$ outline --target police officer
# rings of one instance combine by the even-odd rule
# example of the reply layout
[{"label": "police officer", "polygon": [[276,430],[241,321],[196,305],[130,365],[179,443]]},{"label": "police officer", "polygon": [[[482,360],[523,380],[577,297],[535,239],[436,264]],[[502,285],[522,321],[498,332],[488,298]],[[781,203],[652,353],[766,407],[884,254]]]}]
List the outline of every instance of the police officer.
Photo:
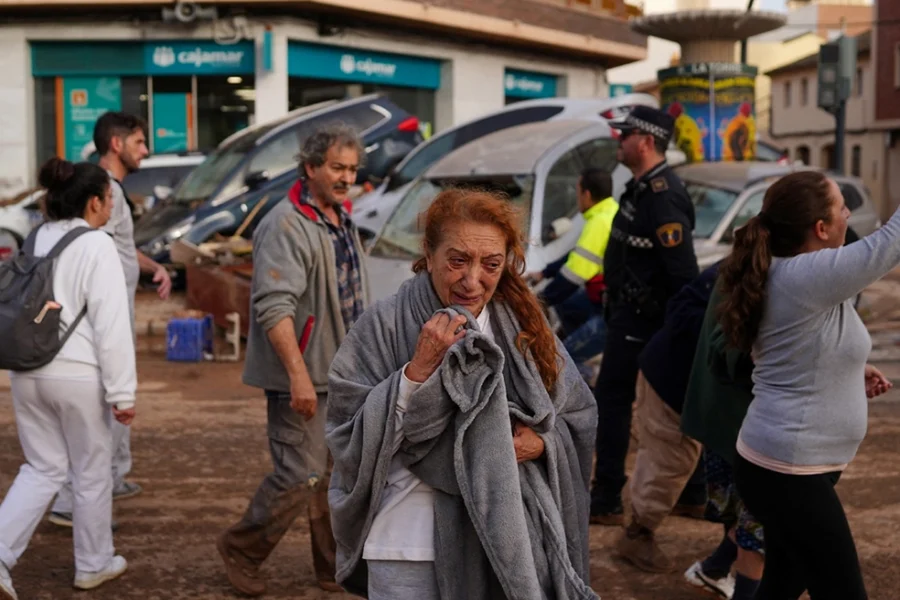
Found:
[{"label": "police officer", "polygon": [[692,242],[692,233],[695,223],[693,206],[682,182],[666,163],[665,154],[674,126],[672,117],[657,109],[638,105],[624,120],[610,124],[620,132],[617,159],[634,173],[620,200],[620,208],[614,219],[604,264],[607,293],[605,309],[608,334],[601,370],[595,390],[599,411],[595,480],[591,493],[591,524],[623,525],[621,492],[626,480],[624,466],[630,438],[631,419],[638,371],[638,356],[653,334],[662,326],[666,303],[682,286],[697,277],[699,272]]}]

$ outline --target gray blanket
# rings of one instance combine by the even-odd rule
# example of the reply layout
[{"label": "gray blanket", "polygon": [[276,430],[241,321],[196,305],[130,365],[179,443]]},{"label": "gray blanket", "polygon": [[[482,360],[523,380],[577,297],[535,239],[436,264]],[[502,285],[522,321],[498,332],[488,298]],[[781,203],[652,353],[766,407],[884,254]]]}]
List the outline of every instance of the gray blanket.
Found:
[{"label": "gray blanket", "polygon": [[[598,598],[589,586],[588,490],[597,416],[595,400],[569,357],[557,343],[565,364],[552,394],[547,394],[533,360],[526,360],[514,345],[520,329],[512,310],[500,301],[489,304],[494,341],[482,333],[469,313],[467,337],[450,349],[438,371],[411,396],[403,426],[405,438],[399,452],[406,467],[435,490],[435,565],[442,599],[577,599]],[[337,553],[337,580],[353,593],[367,595],[367,570],[361,554],[383,492],[391,459],[396,405],[402,368],[412,357],[423,324],[443,307],[424,273],[404,283],[397,295],[371,307],[349,332],[334,361],[330,372],[326,440],[335,460],[329,496]],[[513,418],[534,429],[545,442],[545,453],[539,460],[516,464],[511,430]]]}]

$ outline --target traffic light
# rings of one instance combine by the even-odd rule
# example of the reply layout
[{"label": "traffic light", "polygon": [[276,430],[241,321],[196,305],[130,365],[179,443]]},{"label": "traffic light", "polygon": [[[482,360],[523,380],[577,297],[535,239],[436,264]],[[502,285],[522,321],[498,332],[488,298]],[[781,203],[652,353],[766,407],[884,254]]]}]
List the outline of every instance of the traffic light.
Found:
[{"label": "traffic light", "polygon": [[817,107],[832,113],[836,112],[841,103],[849,98],[856,69],[857,43],[854,37],[842,36],[836,40],[821,45],[819,54],[818,73],[818,84]]}]

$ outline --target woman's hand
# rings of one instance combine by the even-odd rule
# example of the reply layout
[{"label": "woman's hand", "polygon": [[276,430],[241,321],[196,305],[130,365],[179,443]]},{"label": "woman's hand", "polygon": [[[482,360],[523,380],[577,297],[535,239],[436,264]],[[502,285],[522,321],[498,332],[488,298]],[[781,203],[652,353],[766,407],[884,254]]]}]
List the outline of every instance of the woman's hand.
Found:
[{"label": "woman's hand", "polygon": [[513,429],[513,440],[516,457],[518,463],[539,459],[543,455],[545,448],[544,442],[542,438],[530,428],[517,421]]},{"label": "woman's hand", "polygon": [[865,368],[865,385],[867,397],[871,399],[881,395],[885,393],[894,386],[876,367],[867,364]]},{"label": "woman's hand", "polygon": [[112,407],[113,414],[115,419],[122,424],[128,426],[131,424],[136,414],[135,408],[131,408],[122,410]]},{"label": "woman's hand", "polygon": [[465,316],[459,315],[451,320],[447,314],[442,313],[433,317],[424,325],[418,339],[413,357],[406,369],[405,376],[413,382],[421,383],[425,381],[438,369],[448,349],[465,336],[465,327],[467,320]]}]

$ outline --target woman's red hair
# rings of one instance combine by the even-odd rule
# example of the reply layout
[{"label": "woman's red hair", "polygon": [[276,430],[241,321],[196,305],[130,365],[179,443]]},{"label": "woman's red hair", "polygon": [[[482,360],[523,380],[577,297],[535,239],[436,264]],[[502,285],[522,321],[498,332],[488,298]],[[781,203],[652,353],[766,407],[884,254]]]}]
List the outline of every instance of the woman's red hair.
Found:
[{"label": "woman's red hair", "polygon": [[[463,223],[467,222],[492,225],[501,231],[506,241],[507,253],[506,264],[494,297],[508,304],[516,315],[522,330],[516,339],[516,347],[527,357],[530,351],[547,391],[552,390],[560,374],[560,362],[555,337],[545,318],[537,298],[528,287],[523,277],[525,266],[525,247],[520,225],[520,213],[505,197],[490,192],[461,189],[448,189],[438,195],[424,215],[424,249],[427,254],[434,254],[442,240],[442,234],[452,222]],[[422,258],[414,264],[413,270],[417,273],[427,270],[426,258]]]}]

